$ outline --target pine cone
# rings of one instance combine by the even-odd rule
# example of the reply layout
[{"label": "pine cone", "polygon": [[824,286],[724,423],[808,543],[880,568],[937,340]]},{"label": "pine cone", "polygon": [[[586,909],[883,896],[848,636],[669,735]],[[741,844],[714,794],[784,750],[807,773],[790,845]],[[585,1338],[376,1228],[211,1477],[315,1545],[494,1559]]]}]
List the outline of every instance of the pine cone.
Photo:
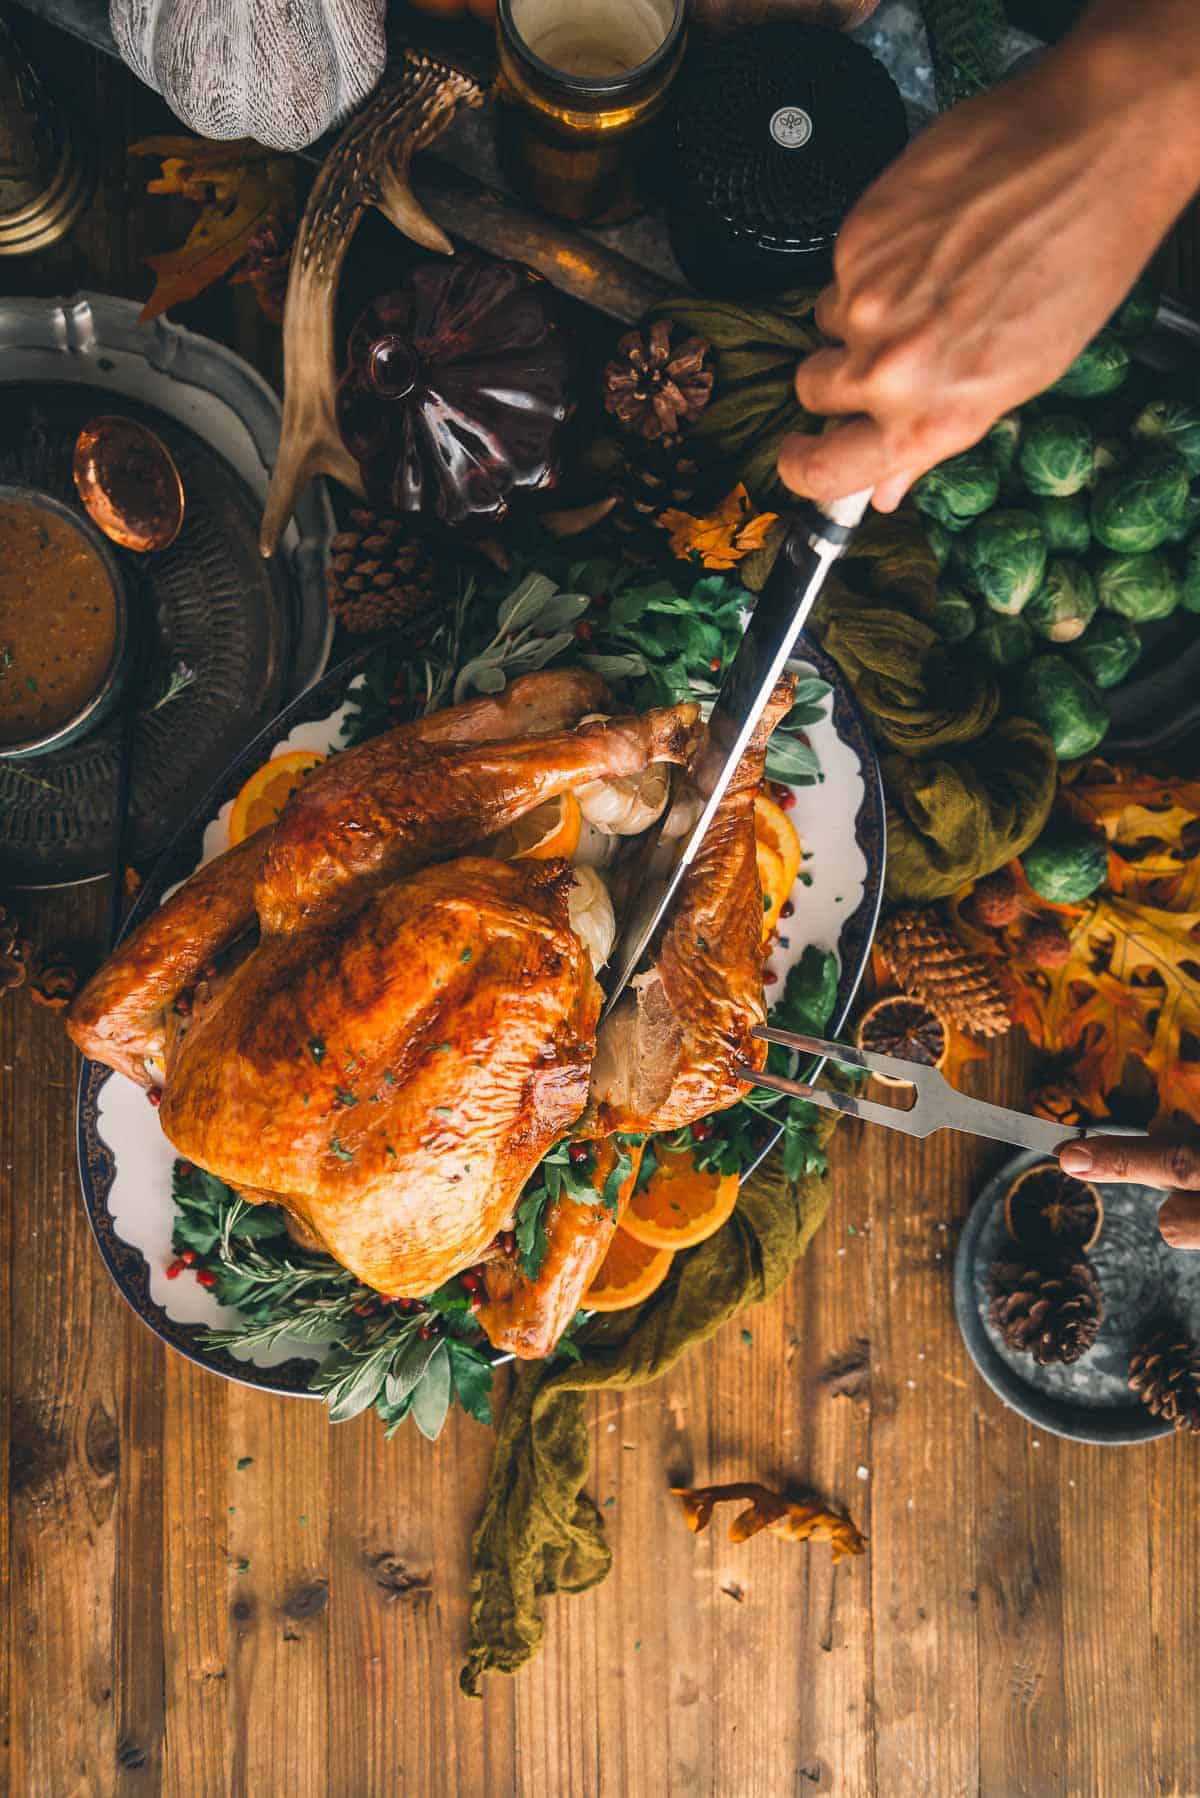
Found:
[{"label": "pine cone", "polygon": [[1022,1262],[995,1262],[990,1271],[991,1303],[989,1317],[1010,1350],[1029,1353],[1038,1365],[1071,1364],[1092,1348],[1105,1314],[1100,1282],[1084,1254],[1074,1253],[1063,1257]]},{"label": "pine cone", "polygon": [[29,978],[29,997],[52,1011],[63,1011],[69,1006],[78,985],[78,975],[71,963],[60,955],[52,954],[46,958],[38,960]]},{"label": "pine cone", "polygon": [[712,371],[703,366],[711,346],[703,339],[692,336],[673,344],[673,328],[667,320],[656,320],[645,337],[635,331],[624,335],[617,344],[617,358],[607,363],[604,373],[604,407],[628,431],[650,442],[678,443],[681,426],[693,423],[710,400],[714,379]]},{"label": "pine cone", "polygon": [[969,950],[949,925],[932,909],[905,908],[892,914],[879,928],[875,944],[901,988],[927,1002],[932,1008],[971,1035],[989,1037],[1006,1034],[1012,1022],[1001,984],[990,960]]},{"label": "pine cone", "polygon": [[31,943],[20,935],[18,919],[0,905],[0,992],[19,987],[25,982],[34,954]]},{"label": "pine cone", "polygon": [[245,256],[232,280],[234,284],[251,283],[263,313],[276,324],[282,322],[295,236],[295,223],[286,223],[277,212],[270,212],[251,235]]},{"label": "pine cone", "polygon": [[389,628],[428,610],[433,604],[436,567],[424,544],[407,535],[407,526],[398,519],[379,516],[363,507],[351,512],[351,528],[334,536],[327,580],[330,606],[339,620],[352,632],[361,633]]},{"label": "pine cone", "polygon": [[1200,1348],[1183,1327],[1160,1321],[1134,1352],[1130,1362],[1129,1384],[1153,1415],[1165,1417],[1177,1431],[1200,1432]]},{"label": "pine cone", "polygon": [[[689,457],[664,452],[647,456],[635,463],[628,463],[615,483],[618,502],[609,519],[613,529],[631,538],[654,528],[660,515],[669,508],[688,509],[696,494],[700,473],[698,464]],[[656,552],[661,553],[661,538],[655,537],[653,541]]]}]

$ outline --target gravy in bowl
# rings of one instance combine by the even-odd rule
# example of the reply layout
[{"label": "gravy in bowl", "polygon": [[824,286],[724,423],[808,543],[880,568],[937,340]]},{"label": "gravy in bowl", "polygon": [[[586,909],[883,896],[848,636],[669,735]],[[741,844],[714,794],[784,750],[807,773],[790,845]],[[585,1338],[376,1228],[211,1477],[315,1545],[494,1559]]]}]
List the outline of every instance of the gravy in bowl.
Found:
[{"label": "gravy in bowl", "polygon": [[112,664],[118,636],[117,595],[107,566],[80,527],[34,498],[0,496],[0,749],[47,737],[82,711],[103,686]]}]

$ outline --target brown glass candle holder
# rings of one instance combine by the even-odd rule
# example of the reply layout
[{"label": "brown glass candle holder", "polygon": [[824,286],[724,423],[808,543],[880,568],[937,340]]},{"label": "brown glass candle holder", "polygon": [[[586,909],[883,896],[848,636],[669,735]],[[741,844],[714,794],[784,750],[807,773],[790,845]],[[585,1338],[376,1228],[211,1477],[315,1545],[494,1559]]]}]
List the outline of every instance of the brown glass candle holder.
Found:
[{"label": "brown glass candle holder", "polygon": [[593,0],[585,7],[576,0],[499,0],[497,14],[499,71],[496,86],[498,138],[507,178],[545,212],[577,222],[610,223],[630,216],[639,206],[639,165],[682,59],[685,45],[685,0]]}]

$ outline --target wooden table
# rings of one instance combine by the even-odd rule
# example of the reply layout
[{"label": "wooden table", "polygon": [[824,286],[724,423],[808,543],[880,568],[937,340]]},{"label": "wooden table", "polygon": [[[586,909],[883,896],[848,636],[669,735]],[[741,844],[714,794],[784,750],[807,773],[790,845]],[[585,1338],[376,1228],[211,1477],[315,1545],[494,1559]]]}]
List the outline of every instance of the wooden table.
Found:
[{"label": "wooden table", "polygon": [[[788,1794],[1118,1798],[1199,1793],[1200,1444],[1179,1440],[1108,1452],[1041,1436],[1004,1410],[974,1374],[952,1320],[950,1275],[956,1232],[979,1182],[1004,1153],[954,1137],[923,1147],[847,1125],[836,1142],[830,1218],[781,1296],[642,1394],[596,1402],[594,1479],[616,1552],[613,1576],[593,1594],[551,1602],[545,1652],[515,1680],[492,1679],[481,1703],[460,1697],[469,1542],[490,1454],[490,1432],[458,1416],[432,1447],[407,1430],[387,1445],[373,1416],[330,1429],[320,1406],[241,1390],[165,1351],[123,1304],[96,1255],[78,1198],[72,1128],[77,1061],[59,1022],[19,993],[0,998],[0,1416],[10,1444],[10,1505],[0,1516],[9,1611],[0,1649],[0,1711],[10,1790],[24,1798],[95,1794],[395,1795]],[[144,203],[121,146],[170,121],[124,71],[37,28],[26,35],[96,126],[105,171],[96,206],[72,243],[0,274],[7,291],[63,292],[83,283],[141,296],[150,284],[139,257],[185,219],[163,202]],[[832,1570],[826,1549],[686,1533],[667,1485],[748,1477],[817,1488],[846,1503],[871,1539],[868,1557]],[[35,940],[96,955],[104,914],[101,887],[19,900]],[[218,291],[182,314],[274,372],[274,338],[245,289]],[[832,1397],[821,1371],[859,1337],[870,1342],[871,1398]],[[1016,1047],[990,1061],[975,1089],[1012,1103],[1022,1091]],[[1194,275],[1197,259],[1182,237],[1176,267]]]}]

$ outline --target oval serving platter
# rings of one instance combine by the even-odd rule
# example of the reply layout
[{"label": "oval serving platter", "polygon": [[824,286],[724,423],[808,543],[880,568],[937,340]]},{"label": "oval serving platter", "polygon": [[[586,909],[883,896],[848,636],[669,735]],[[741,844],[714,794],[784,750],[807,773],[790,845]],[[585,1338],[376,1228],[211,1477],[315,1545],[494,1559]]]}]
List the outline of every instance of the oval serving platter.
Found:
[{"label": "oval serving platter", "polygon": [[[283,1339],[271,1349],[245,1356],[201,1347],[202,1329],[235,1327],[238,1316],[193,1280],[168,1281],[174,1208],[170,1196],[174,1153],[141,1089],[101,1064],[84,1060],[77,1104],[78,1157],[84,1205],[103,1259],[126,1300],[154,1333],[180,1353],[223,1376],[267,1390],[312,1397],[307,1384],[323,1350]],[[866,967],[881,903],[885,853],[884,805],[878,763],[861,716],[834,664],[806,640],[799,668],[818,674],[833,689],[822,721],[806,728],[822,769],[821,783],[793,789],[797,800],[791,815],[807,854],[793,895],[794,923],[790,934],[780,937],[769,964],[780,981],[810,943],[835,951],[840,967],[837,1007],[830,1028],[841,1028]],[[243,751],[179,830],[141,891],[125,927],[134,928],[184,879],[227,846],[229,817],[235,796],[252,772],[283,750],[339,748],[347,697],[372,652],[366,651],[338,667],[294,702]],[[777,1138],[765,1142],[759,1161]]]}]

